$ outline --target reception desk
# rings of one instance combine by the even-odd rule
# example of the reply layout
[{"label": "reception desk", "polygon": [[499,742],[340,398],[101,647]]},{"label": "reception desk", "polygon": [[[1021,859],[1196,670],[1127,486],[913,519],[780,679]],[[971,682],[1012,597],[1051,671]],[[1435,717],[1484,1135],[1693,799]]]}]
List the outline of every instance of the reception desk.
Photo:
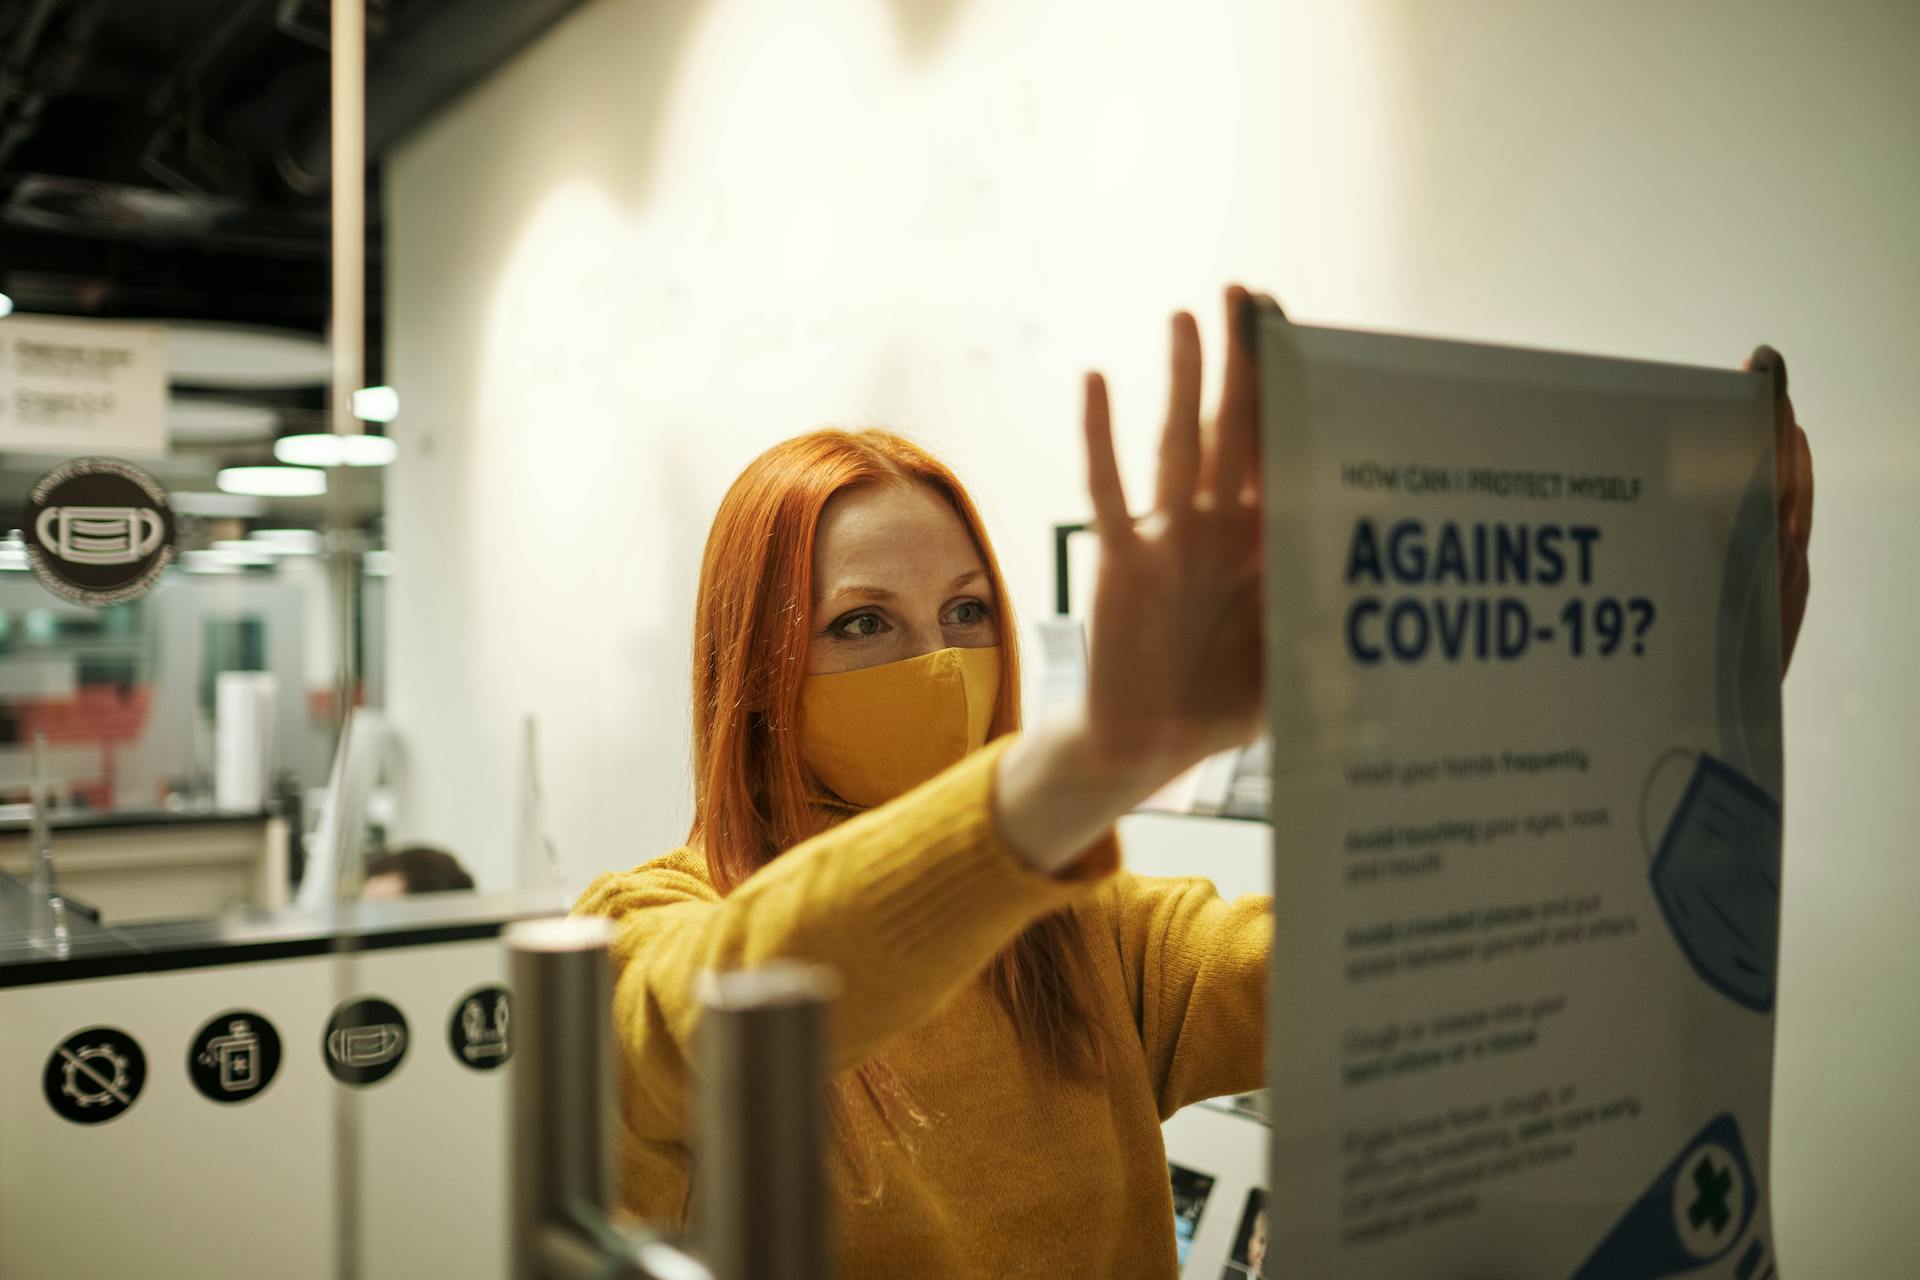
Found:
[{"label": "reception desk", "polygon": [[0,892],[0,1190],[0,1276],[290,1277],[504,1276],[511,1002],[499,932],[508,921],[558,913],[558,901],[457,894],[344,906],[328,915],[258,912],[111,928],[70,912],[65,952],[22,931],[32,907],[17,881]]},{"label": "reception desk", "polygon": [[[237,908],[280,908],[288,902],[288,823],[281,817],[260,814],[155,812],[57,813],[49,822],[60,891],[92,906],[109,923],[209,917]],[[29,824],[24,814],[0,817],[0,870],[27,880],[32,846]]]}]

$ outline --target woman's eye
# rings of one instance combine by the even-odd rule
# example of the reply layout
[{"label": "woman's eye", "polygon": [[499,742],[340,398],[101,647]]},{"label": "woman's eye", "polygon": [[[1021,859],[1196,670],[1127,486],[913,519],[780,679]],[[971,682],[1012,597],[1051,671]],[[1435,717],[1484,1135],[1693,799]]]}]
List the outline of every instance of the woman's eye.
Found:
[{"label": "woman's eye", "polygon": [[961,625],[974,625],[985,621],[989,615],[984,604],[977,601],[967,601],[956,607],[952,615],[955,622]]},{"label": "woman's eye", "polygon": [[836,633],[845,637],[862,638],[875,635],[884,629],[884,625],[877,614],[865,613],[844,618],[834,625]]}]

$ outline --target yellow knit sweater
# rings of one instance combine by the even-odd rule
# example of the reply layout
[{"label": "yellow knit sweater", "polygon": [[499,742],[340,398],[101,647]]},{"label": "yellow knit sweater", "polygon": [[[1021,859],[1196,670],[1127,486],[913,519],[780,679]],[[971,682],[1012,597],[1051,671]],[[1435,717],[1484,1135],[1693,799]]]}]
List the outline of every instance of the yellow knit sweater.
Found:
[{"label": "yellow knit sweater", "polygon": [[[683,850],[634,870],[598,877],[575,909],[617,921],[615,1021],[622,1046],[622,1198],[644,1221],[680,1223],[687,1200],[689,1055],[698,1014],[694,975],[793,956],[833,965],[845,983],[830,1037],[836,1072],[882,1055],[929,1119],[894,1143],[876,1109],[856,1107],[852,1122],[878,1178],[878,1196],[852,1195],[843,1155],[836,1155],[838,1275],[848,1278],[1175,1277],[1171,1195],[1159,1122],[1190,1102],[1262,1086],[1265,972],[1272,934],[1269,898],[1222,901],[1208,881],[1151,879],[1119,871],[1113,842],[1106,840],[1060,879],[1033,872],[997,836],[989,807],[993,764],[1010,739],[1002,739],[909,794],[788,851],[723,899],[710,886],[701,855]],[[1031,922],[1064,908],[1080,923],[1092,962],[1090,1003],[1112,1046],[1104,1080],[1061,1081],[1024,1056],[1009,1020],[980,977],[987,963]]]}]

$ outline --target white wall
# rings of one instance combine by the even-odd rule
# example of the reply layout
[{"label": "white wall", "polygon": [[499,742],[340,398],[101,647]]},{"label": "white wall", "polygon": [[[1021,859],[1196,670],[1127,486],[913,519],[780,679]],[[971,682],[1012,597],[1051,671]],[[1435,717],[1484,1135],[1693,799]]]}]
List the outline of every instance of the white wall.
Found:
[{"label": "white wall", "polygon": [[512,876],[517,718],[539,715],[551,829],[572,877],[654,856],[685,832],[687,617],[705,524],[725,484],[760,447],[826,421],[893,423],[937,449],[975,486],[1026,615],[1049,607],[1048,525],[1081,514],[1074,387],[1089,364],[1110,372],[1130,475],[1148,476],[1167,309],[1194,305],[1215,343],[1214,288],[1231,275],[1271,288],[1297,317],[1730,365],[1763,339],[1785,350],[1821,470],[1813,608],[1788,692],[1789,854],[1778,1068],[1778,1238],[1792,1273],[1894,1275],[1920,1238],[1904,1189],[1914,1184],[1920,947],[1906,924],[1920,889],[1920,791],[1910,783],[1920,684],[1895,660],[1920,621],[1911,585],[1920,479],[1909,370],[1920,344],[1920,7],[1898,0],[1566,4],[1524,0],[1171,4],[1109,0],[809,0],[599,0],[413,139],[390,165],[391,370],[408,403],[393,477],[392,705],[409,753],[401,804],[409,834],[447,841],[494,885]]}]

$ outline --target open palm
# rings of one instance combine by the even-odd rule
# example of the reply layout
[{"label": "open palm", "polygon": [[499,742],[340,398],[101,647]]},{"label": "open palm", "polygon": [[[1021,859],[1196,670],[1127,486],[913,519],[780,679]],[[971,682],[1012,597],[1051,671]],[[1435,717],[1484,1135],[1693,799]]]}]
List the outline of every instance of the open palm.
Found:
[{"label": "open palm", "polygon": [[1116,462],[1106,386],[1097,373],[1086,379],[1085,436],[1100,555],[1092,612],[1087,721],[1101,747],[1126,767],[1176,772],[1215,752],[1252,740],[1261,724],[1262,654],[1257,372],[1253,352],[1253,303],[1244,288],[1226,290],[1229,343],[1222,396],[1212,430],[1203,433],[1200,411],[1202,356],[1193,316],[1181,311],[1171,321],[1171,384],[1153,512],[1136,522],[1130,514]]}]

